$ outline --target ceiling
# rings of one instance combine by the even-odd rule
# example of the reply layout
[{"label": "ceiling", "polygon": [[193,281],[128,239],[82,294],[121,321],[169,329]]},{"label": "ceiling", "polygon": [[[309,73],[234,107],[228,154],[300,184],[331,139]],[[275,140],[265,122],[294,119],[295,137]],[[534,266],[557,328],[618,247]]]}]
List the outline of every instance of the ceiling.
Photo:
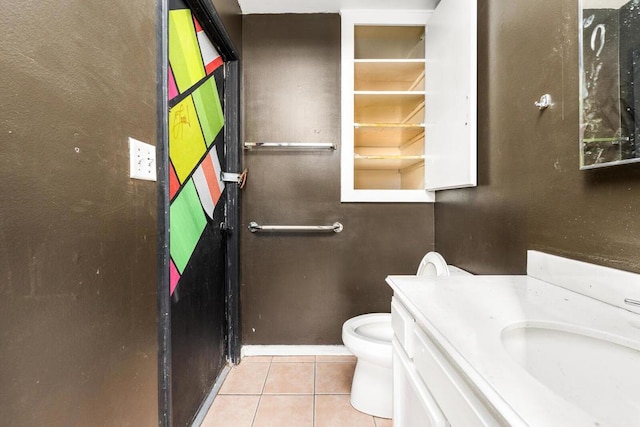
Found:
[{"label": "ceiling", "polygon": [[337,13],[341,9],[383,9],[433,10],[440,0],[395,0],[391,1],[387,0],[238,0],[240,6],[243,14],[269,14],[292,13]]}]

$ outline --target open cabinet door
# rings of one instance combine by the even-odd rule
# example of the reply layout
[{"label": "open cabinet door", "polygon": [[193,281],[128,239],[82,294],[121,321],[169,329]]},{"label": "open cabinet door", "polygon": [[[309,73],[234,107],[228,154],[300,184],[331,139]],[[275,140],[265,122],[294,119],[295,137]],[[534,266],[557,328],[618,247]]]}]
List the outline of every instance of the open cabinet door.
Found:
[{"label": "open cabinet door", "polygon": [[426,94],[425,115],[426,119],[425,182],[426,190],[439,190],[473,186],[477,184],[476,148],[477,136],[477,0],[441,0],[427,24],[426,43],[426,75],[425,88]]}]

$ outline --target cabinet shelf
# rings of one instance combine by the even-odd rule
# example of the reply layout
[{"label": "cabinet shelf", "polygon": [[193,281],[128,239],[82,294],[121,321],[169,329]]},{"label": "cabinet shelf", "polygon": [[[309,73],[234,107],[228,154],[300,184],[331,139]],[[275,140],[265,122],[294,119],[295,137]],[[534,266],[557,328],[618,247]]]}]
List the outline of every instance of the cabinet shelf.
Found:
[{"label": "cabinet shelf", "polygon": [[426,92],[417,90],[416,91],[394,90],[361,90],[359,91],[353,91],[356,98],[360,97],[365,98],[378,99],[384,97],[395,99],[399,101],[414,98],[423,98]]},{"label": "cabinet shelf", "polygon": [[420,114],[424,109],[425,95],[424,91],[356,91],[354,94],[354,122],[363,123],[420,123],[424,122],[424,114]]},{"label": "cabinet shelf", "polygon": [[405,91],[424,90],[424,86],[425,64],[424,60],[355,60],[354,66],[355,74],[354,86],[356,91],[377,90]]},{"label": "cabinet shelf", "polygon": [[419,165],[424,163],[424,156],[422,155],[411,156],[393,155],[364,155],[354,154],[354,166],[356,170],[396,170],[401,171],[407,168]]},{"label": "cabinet shelf", "polygon": [[355,41],[354,46],[354,55],[355,59],[385,59],[389,58],[402,59],[420,59],[424,60],[425,51],[424,46],[425,27],[420,25],[359,25],[355,27],[354,34]]},{"label": "cabinet shelf", "polygon": [[354,147],[400,147],[413,141],[424,134],[425,128],[425,123],[419,123],[413,124],[409,123],[354,123]]}]

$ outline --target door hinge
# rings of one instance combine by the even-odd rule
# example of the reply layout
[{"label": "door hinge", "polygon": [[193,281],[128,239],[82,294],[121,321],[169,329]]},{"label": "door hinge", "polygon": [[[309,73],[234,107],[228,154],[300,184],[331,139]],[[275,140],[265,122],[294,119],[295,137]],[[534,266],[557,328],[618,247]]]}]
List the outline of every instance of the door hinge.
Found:
[{"label": "door hinge", "polygon": [[238,184],[240,189],[241,189],[245,186],[248,172],[245,168],[242,173],[221,172],[221,180],[226,183],[234,183]]}]

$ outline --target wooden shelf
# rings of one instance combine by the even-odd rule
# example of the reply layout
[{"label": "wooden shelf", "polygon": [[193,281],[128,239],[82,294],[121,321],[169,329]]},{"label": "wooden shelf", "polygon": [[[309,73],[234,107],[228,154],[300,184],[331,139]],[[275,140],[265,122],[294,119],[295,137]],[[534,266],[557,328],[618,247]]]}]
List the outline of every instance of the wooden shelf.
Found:
[{"label": "wooden shelf", "polygon": [[374,102],[379,102],[383,98],[388,98],[385,102],[405,102],[410,99],[414,99],[418,101],[423,99],[425,95],[425,91],[415,90],[417,91],[394,90],[362,90],[358,91],[354,91],[355,98],[370,99]]},{"label": "wooden shelf", "polygon": [[354,122],[361,123],[422,123],[424,120],[424,115],[419,113],[424,107],[425,96],[424,91],[356,91],[354,94]]},{"label": "wooden shelf", "polygon": [[424,86],[425,64],[424,60],[356,60],[354,64],[355,91],[377,91],[381,90],[404,91],[424,90]]},{"label": "wooden shelf", "polygon": [[355,36],[354,55],[356,59],[385,59],[389,58],[404,59],[408,58],[417,59],[424,59],[424,42],[425,26],[394,26],[376,25],[372,26],[364,25],[359,25],[354,28]]},{"label": "wooden shelf", "polygon": [[400,147],[423,135],[425,130],[425,124],[382,123],[368,124],[354,124],[354,147]]},{"label": "wooden shelf", "polygon": [[401,170],[424,163],[424,155],[418,156],[368,155],[362,155],[354,154],[354,168],[357,170]]}]

